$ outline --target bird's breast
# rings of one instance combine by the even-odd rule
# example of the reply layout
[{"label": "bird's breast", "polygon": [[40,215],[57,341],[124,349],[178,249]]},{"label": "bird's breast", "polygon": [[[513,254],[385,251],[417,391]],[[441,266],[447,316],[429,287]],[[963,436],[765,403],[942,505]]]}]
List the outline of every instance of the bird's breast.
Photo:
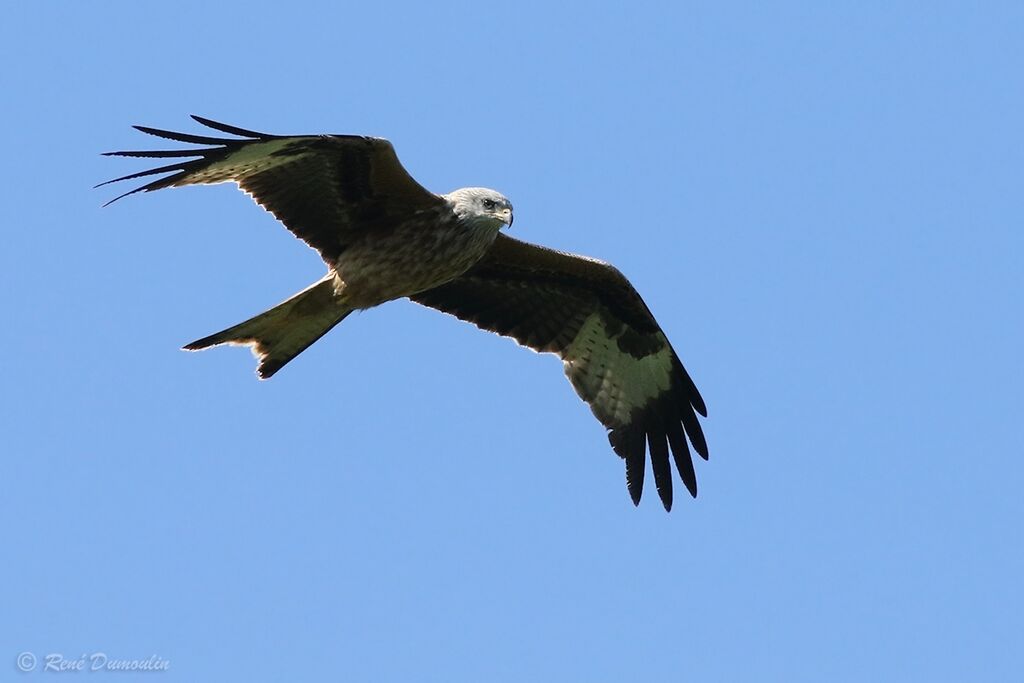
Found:
[{"label": "bird's breast", "polygon": [[384,234],[373,235],[371,231],[362,239],[351,244],[336,260],[335,270],[344,284],[345,296],[354,308],[365,308],[430,289],[458,277],[478,261],[489,249],[497,234],[498,228],[468,226],[454,218],[440,221],[433,217],[429,220],[409,221]]}]

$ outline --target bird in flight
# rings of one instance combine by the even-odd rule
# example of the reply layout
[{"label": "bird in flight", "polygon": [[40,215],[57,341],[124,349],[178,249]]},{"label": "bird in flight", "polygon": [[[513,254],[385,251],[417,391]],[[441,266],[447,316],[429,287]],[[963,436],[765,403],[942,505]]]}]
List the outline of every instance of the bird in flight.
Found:
[{"label": "bird in flight", "polygon": [[172,158],[174,163],[117,178],[107,183],[167,174],[115,198],[172,187],[234,182],[295,235],[319,253],[329,270],[322,279],[276,306],[244,322],[186,345],[185,350],[196,351],[223,344],[248,345],[258,360],[258,377],[266,380],[353,312],[404,297],[512,339],[536,351],[558,354],[571,384],[606,429],[613,451],[625,461],[627,488],[635,506],[640,503],[648,451],[658,494],[666,510],[672,509],[673,493],[670,455],[687,490],[694,498],[698,489],[689,445],[706,460],[709,452],[697,415],[706,416],[705,402],[645,303],[623,274],[606,262],[530,244],[499,233],[513,223],[511,201],[492,189],[469,187],[440,196],[425,189],[403,169],[389,140],[355,135],[272,136],[194,116],[196,122],[232,137],[213,137],[135,126],[142,133],[202,147],[169,150],[108,152],[107,156]]}]

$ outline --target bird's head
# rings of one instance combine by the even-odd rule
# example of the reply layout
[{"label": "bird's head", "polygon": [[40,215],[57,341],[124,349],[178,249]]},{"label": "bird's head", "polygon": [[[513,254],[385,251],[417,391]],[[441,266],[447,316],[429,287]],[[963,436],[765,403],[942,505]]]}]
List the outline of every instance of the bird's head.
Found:
[{"label": "bird's head", "polygon": [[460,219],[499,229],[502,225],[511,227],[513,220],[513,209],[510,201],[500,193],[486,188],[463,188],[450,193],[445,197],[453,204],[453,210]]}]

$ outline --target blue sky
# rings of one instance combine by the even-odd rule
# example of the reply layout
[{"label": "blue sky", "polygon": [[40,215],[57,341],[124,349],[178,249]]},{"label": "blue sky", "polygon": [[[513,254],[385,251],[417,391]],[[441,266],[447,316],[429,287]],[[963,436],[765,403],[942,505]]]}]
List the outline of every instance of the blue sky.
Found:
[{"label": "blue sky", "polygon": [[[148,674],[65,672],[69,680],[253,681],[1008,680],[1018,678],[1024,617],[1021,310],[1024,12],[1020,3],[842,3],[512,4],[501,8],[466,3],[198,4],[110,3],[12,4],[0,29],[4,223],[0,289],[4,318],[0,540],[6,552],[0,591],[0,679],[36,680],[47,654],[167,660],[169,671]],[[321,277],[320,259],[231,186],[138,195],[101,210],[117,189],[90,186],[145,166],[98,153],[151,144],[130,123],[194,131],[189,112],[273,133],[359,133],[389,137],[409,171],[436,192],[477,184],[502,190],[517,206],[513,236],[613,261],[640,289],[707,399],[711,461],[696,464],[701,495],[664,514],[651,486],[635,510],[602,429],[565,381],[558,361],[403,301],[352,316],[269,382],[257,382],[251,355],[239,349],[185,354],[179,346],[257,313]],[[34,672],[19,674],[15,659],[26,651],[39,659]]]}]

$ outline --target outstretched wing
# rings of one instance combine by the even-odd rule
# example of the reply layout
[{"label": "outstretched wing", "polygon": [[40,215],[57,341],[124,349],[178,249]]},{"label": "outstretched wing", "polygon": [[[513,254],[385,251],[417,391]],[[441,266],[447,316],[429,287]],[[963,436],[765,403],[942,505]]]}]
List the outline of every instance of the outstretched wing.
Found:
[{"label": "outstretched wing", "polygon": [[207,137],[136,126],[141,132],[180,142],[207,146],[199,148],[174,150],[108,152],[108,156],[181,158],[175,163],[117,178],[100,185],[165,173],[170,174],[116,197],[107,204],[130,194],[194,184],[210,184],[233,181],[283,223],[290,231],[320,253],[331,266],[348,244],[368,230],[387,230],[402,222],[412,213],[444,204],[442,199],[419,185],[402,167],[390,142],[381,138],[344,135],[278,136],[255,132],[193,116],[198,123],[238,138]]},{"label": "outstretched wing", "polygon": [[672,504],[671,452],[677,469],[690,494],[696,496],[696,479],[687,440],[705,460],[709,453],[696,413],[706,417],[706,408],[699,392],[641,297],[620,272],[607,263],[538,246],[499,235],[489,253],[475,266],[454,281],[410,297],[418,303],[446,312],[484,329],[512,338],[536,351],[556,353],[563,361],[566,375],[581,398],[588,403],[597,419],[609,430],[609,440],[615,452],[625,460],[627,485],[634,504],[640,502],[645,470],[645,451],[649,449],[656,487],[666,511]]}]

